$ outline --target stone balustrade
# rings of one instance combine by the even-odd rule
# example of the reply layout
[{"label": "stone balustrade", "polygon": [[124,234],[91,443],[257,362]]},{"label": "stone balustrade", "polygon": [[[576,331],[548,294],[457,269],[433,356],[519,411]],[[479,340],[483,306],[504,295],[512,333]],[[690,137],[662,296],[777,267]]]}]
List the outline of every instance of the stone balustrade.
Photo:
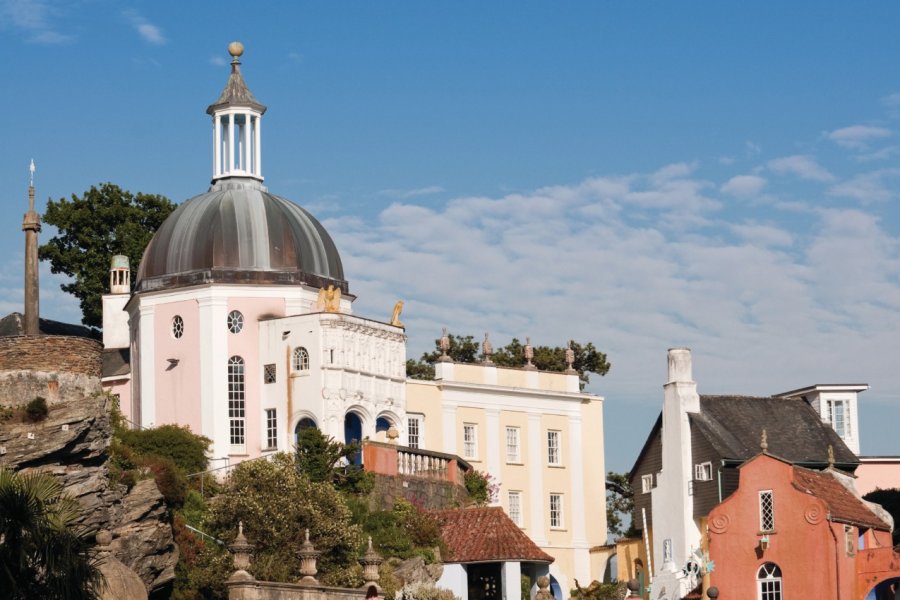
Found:
[{"label": "stone balustrade", "polygon": [[425,478],[464,485],[464,475],[470,469],[470,465],[455,455],[371,441],[363,441],[363,466],[368,471],[383,475]]}]

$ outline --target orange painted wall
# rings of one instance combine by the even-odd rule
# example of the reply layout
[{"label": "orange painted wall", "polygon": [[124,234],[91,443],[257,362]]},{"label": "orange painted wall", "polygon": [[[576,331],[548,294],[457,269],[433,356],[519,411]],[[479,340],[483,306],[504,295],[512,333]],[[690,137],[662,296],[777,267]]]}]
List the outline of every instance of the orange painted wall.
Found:
[{"label": "orange painted wall", "polygon": [[[722,597],[739,598],[757,598],[757,572],[762,563],[773,562],[781,568],[784,598],[816,598],[842,600],[854,598],[855,559],[844,555],[843,526],[835,524],[839,547],[838,569],[835,560],[835,542],[830,530],[825,503],[792,487],[793,467],[768,455],[760,455],[741,466],[739,487],[735,493],[711,511],[708,522],[710,555],[716,566],[710,577],[710,585],[718,587]],[[759,550],[759,493],[763,490],[773,490],[775,531],[769,535],[770,542],[767,551]],[[840,572],[840,593],[838,589],[836,571]]]}]

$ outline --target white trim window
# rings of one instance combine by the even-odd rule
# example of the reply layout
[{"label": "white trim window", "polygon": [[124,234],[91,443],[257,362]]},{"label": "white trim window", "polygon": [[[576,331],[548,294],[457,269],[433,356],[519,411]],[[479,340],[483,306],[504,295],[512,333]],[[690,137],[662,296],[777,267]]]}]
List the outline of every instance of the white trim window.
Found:
[{"label": "white trim window", "polygon": [[653,486],[653,474],[646,474],[641,477],[641,481],[642,493],[651,493]]},{"label": "white trim window", "polygon": [[228,406],[230,441],[233,452],[244,453],[246,440],[245,407],[245,362],[240,356],[232,356],[228,362]]},{"label": "white trim window", "polygon": [[508,427],[506,429],[506,463],[521,464],[520,439],[520,427]]},{"label": "white trim window", "polygon": [[850,436],[850,404],[848,400],[844,399],[830,399],[826,401],[827,413],[827,421],[842,440]]},{"label": "white trim window", "polygon": [[236,310],[234,310],[228,313],[227,320],[228,331],[236,335],[242,331],[244,324],[244,318],[241,312]]},{"label": "white trim window", "polygon": [[183,318],[179,315],[175,315],[172,320],[172,334],[175,339],[179,339],[183,336],[184,332],[184,322]]},{"label": "white trim window", "polygon": [[774,505],[774,493],[770,490],[759,491],[759,520],[761,532],[771,532],[775,530]]},{"label": "white trim window", "polygon": [[477,424],[469,423],[463,423],[463,452],[464,458],[470,459],[474,459],[478,457],[477,428]]},{"label": "white trim window", "polygon": [[424,448],[424,415],[414,414],[407,414],[407,432],[408,436],[407,441],[407,446],[410,448],[417,449]]},{"label": "white trim window", "polygon": [[277,449],[277,412],[275,408],[265,410],[266,434],[266,449]]},{"label": "white trim window", "polygon": [[509,517],[517,526],[521,527],[523,526],[522,503],[522,491],[509,490],[508,493],[508,513]]},{"label": "white trim window", "polygon": [[555,493],[549,493],[550,529],[564,529],[563,507],[564,501],[563,494]]},{"label": "white trim window", "polygon": [[694,480],[699,481],[712,481],[712,465],[710,461],[708,461],[703,463],[695,464],[695,471]]},{"label": "white trim window", "polygon": [[303,347],[296,347],[293,352],[293,356],[292,367],[294,371],[301,372],[309,370],[310,365],[309,352]]},{"label": "white trim window", "polygon": [[561,441],[562,433],[558,430],[547,430],[547,457],[549,465],[558,466],[562,464],[561,457]]},{"label": "white trim window", "polygon": [[782,574],[780,568],[774,563],[765,563],[759,569],[757,573],[757,580],[758,600],[783,600],[782,589]]}]

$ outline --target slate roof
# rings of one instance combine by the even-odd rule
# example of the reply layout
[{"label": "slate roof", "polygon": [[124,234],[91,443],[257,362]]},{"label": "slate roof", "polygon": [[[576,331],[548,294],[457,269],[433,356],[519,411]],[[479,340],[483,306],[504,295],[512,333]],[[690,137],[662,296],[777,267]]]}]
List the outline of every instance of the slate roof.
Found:
[{"label": "slate roof", "polygon": [[211,115],[217,110],[229,106],[238,106],[249,107],[260,112],[262,114],[266,112],[266,107],[257,100],[249,89],[244,80],[240,71],[240,62],[231,62],[232,70],[228,80],[222,92],[217,100],[207,108],[207,114]]},{"label": "slate roof", "polygon": [[[80,325],[67,323],[41,318],[39,321],[39,331],[43,335],[82,337],[92,339],[100,339],[100,334],[98,330]],[[0,319],[0,337],[7,337],[20,336],[24,335],[24,316],[18,312],[14,312]]]},{"label": "slate roof", "polygon": [[124,376],[130,374],[130,348],[123,348],[121,349],[104,349],[102,353],[102,364],[101,377],[103,378]]},{"label": "slate roof", "polygon": [[431,511],[441,526],[442,536],[448,547],[448,556],[443,558],[450,563],[471,563],[509,561],[518,561],[550,563],[555,559],[539,548],[506,514],[501,507],[476,507],[462,509]]},{"label": "slate roof", "polygon": [[852,472],[859,465],[859,460],[829,425],[822,422],[821,418],[807,402],[800,398],[752,397],[738,396],[710,396],[700,395],[700,413],[689,413],[692,428],[702,434],[723,458],[744,462],[759,453],[761,432],[764,428],[767,432],[768,452],[789,462],[823,466],[827,465],[828,445],[832,446],[835,456],[835,464],[841,468]]},{"label": "slate roof", "polygon": [[837,479],[837,475],[830,471],[816,471],[800,467],[794,466],[794,487],[801,491],[814,496],[824,501],[828,507],[831,519],[835,521],[870,528],[891,531],[891,525],[885,522],[870,509],[862,499],[852,492]]}]

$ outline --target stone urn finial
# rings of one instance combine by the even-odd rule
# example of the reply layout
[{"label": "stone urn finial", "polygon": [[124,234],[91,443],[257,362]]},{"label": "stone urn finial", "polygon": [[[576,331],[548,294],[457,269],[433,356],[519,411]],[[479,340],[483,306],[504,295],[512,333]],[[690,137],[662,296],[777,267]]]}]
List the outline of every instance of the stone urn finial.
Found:
[{"label": "stone urn finial", "polygon": [[244,535],[242,521],[239,521],[238,533],[233,543],[227,547],[234,554],[234,562],[235,572],[230,579],[252,579],[252,577],[246,570],[250,565],[254,546],[250,544]]},{"label": "stone urn finial", "polygon": [[438,358],[438,362],[452,362],[452,358],[450,357],[448,353],[450,349],[450,341],[447,329],[445,326],[442,330],[442,337],[440,338],[439,345],[442,353],[440,357]]},{"label": "stone urn finial", "polygon": [[493,351],[492,344],[489,339],[489,333],[485,332],[484,336],[484,340],[482,344],[483,358],[483,364],[489,366],[494,364],[491,358]]},{"label": "stone urn finial", "polygon": [[379,567],[383,563],[383,559],[373,548],[371,535],[369,536],[367,550],[363,556],[358,560],[363,568],[363,577],[366,582],[364,587],[373,586],[380,590],[378,583],[380,578]]},{"label": "stone urn finial", "polygon": [[396,444],[399,437],[399,431],[395,425],[391,424],[387,432],[386,433],[386,437],[389,443]]},{"label": "stone urn finial", "polygon": [[565,360],[567,365],[566,374],[575,374],[578,372],[574,369],[575,355],[574,351],[572,348],[572,340],[568,340],[565,352]]},{"label": "stone urn finial", "polygon": [[524,367],[527,370],[536,370],[536,368],[532,362],[534,355],[534,350],[531,344],[530,337],[526,337],[526,343],[524,347],[524,356],[526,360],[526,363]]},{"label": "stone urn finial", "polygon": [[765,453],[766,452],[768,448],[767,436],[767,432],[764,428],[761,433],[760,446],[761,450]]},{"label": "stone urn finial", "polygon": [[311,542],[309,536],[309,529],[305,529],[305,539],[298,553],[301,560],[301,567],[300,571],[302,576],[300,583],[304,585],[319,585],[315,577],[317,573],[316,560],[320,554]]},{"label": "stone urn finial", "polygon": [[539,589],[536,593],[535,600],[553,600],[552,594],[549,590],[550,583],[550,579],[546,576],[540,576],[537,580],[537,585]]}]

